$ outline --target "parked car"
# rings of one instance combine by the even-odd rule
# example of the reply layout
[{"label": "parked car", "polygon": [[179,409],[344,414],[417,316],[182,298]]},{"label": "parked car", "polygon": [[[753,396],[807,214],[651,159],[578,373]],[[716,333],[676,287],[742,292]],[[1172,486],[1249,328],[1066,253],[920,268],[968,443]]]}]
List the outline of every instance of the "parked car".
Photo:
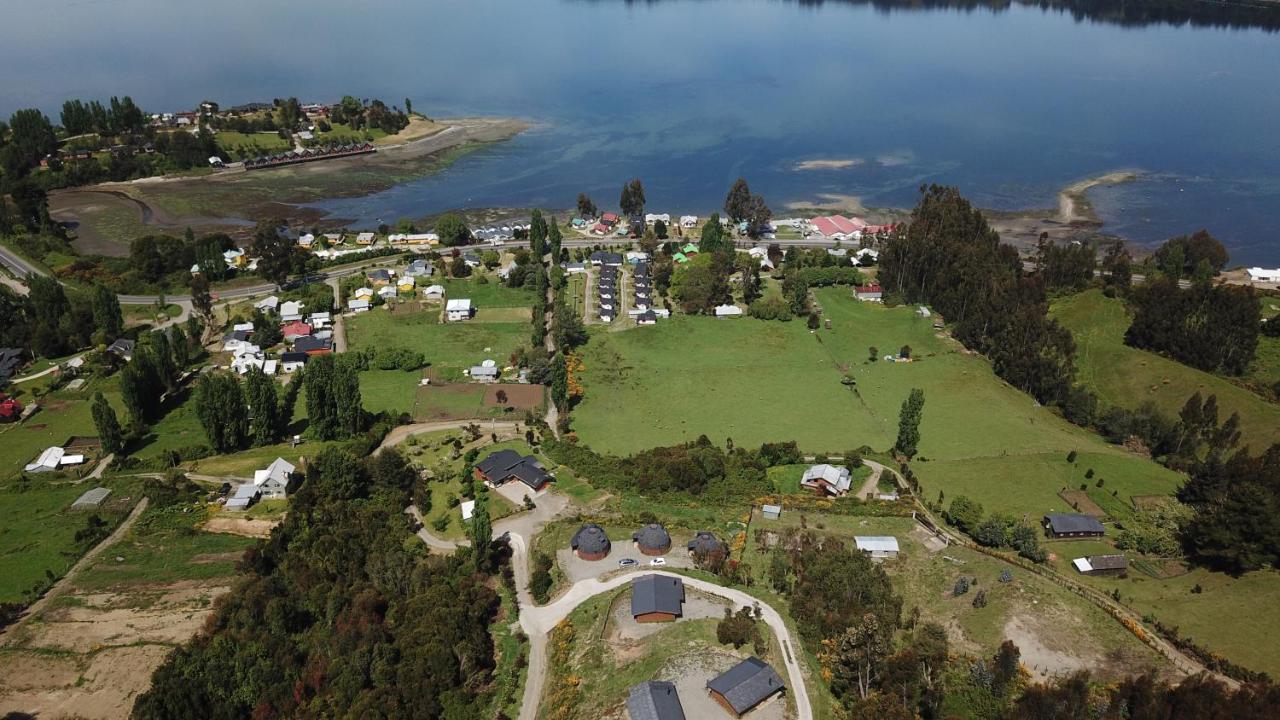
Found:
[{"label": "parked car", "polygon": [[655,557],[650,560],[650,566],[665,566],[666,562],[665,558]]},{"label": "parked car", "polygon": [[630,558],[623,558],[618,561],[618,565],[621,567],[625,567],[637,565],[637,560]]}]

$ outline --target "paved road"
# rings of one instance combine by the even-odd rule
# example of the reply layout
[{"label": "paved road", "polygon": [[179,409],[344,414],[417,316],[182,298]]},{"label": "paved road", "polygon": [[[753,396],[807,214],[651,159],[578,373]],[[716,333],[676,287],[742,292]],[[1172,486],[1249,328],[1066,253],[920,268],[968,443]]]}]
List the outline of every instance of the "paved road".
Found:
[{"label": "paved road", "polygon": [[4,631],[0,631],[0,635],[7,634],[12,637],[11,631],[24,624],[31,618],[37,616],[42,609],[56,598],[65,593],[74,579],[81,572],[106,549],[118,542],[128,532],[148,506],[148,498],[143,497],[119,526],[106,538],[87,553],[37,601],[27,608],[20,620],[12,625]]}]

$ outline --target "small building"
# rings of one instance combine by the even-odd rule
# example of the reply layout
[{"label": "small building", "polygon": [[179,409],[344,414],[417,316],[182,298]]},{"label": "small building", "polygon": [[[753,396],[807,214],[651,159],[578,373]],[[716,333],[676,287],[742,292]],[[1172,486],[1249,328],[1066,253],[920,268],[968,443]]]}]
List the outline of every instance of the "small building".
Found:
[{"label": "small building", "polygon": [[297,243],[300,247],[311,249],[315,242],[315,236],[311,233],[305,233],[299,236]]},{"label": "small building", "polygon": [[398,297],[398,290],[396,286],[392,285],[386,285],[378,288],[377,292],[377,296],[385,300],[393,299]]},{"label": "small building", "polygon": [[856,300],[870,302],[882,302],[883,296],[882,286],[878,284],[868,284],[856,286],[855,291]]},{"label": "small building", "polygon": [[393,276],[392,272],[384,268],[378,268],[367,273],[367,277],[371,284],[377,287],[389,285],[393,280]]},{"label": "small building", "polygon": [[812,465],[804,471],[800,485],[821,495],[843,496],[851,489],[851,473],[847,467],[825,464]]},{"label": "small building", "polygon": [[692,540],[687,543],[687,549],[690,554],[704,556],[727,551],[725,544],[713,533],[709,531],[699,531]]},{"label": "small building", "polygon": [[748,658],[719,676],[708,681],[706,685],[711,697],[735,717],[741,716],[774,695],[783,691],[785,687],[779,675],[766,663],[755,656]]},{"label": "small building", "polygon": [[894,558],[899,555],[899,544],[896,538],[891,536],[855,536],[855,545],[858,550],[868,553],[873,559]]},{"label": "small building", "polygon": [[83,493],[71,506],[71,510],[90,510],[99,508],[111,492],[109,488],[101,487],[97,487]]},{"label": "small building", "polygon": [[647,252],[639,251],[628,251],[625,255],[626,262],[630,265],[639,265],[649,260],[649,255]]},{"label": "small building", "polygon": [[469,521],[473,518],[476,505],[476,500],[468,500],[460,503],[459,507],[461,515],[463,521]]},{"label": "small building", "polygon": [[126,361],[130,361],[134,352],[136,344],[134,340],[123,338],[118,338],[107,348],[107,352],[115,355]]},{"label": "small building", "polygon": [[649,523],[633,534],[632,538],[636,547],[642,554],[652,556],[661,556],[670,550],[672,541],[669,532],[659,523]]},{"label": "small building", "polygon": [[1247,272],[1251,282],[1260,283],[1280,283],[1280,268],[1272,269],[1257,267],[1249,267]]},{"label": "small building", "polygon": [[430,277],[434,272],[434,268],[431,262],[424,259],[417,259],[410,263],[403,273],[404,277]]},{"label": "small building", "polygon": [[443,299],[445,295],[445,288],[441,285],[435,284],[428,286],[421,291],[421,294],[424,299],[437,302]]},{"label": "small building", "polygon": [[1048,536],[1054,539],[1087,538],[1103,537],[1105,529],[1098,519],[1090,515],[1078,514],[1050,513],[1043,517],[1043,526]]},{"label": "small building", "polygon": [[251,483],[244,483],[237,487],[236,491],[232,496],[228,498],[224,506],[225,509],[231,511],[246,511],[259,497],[258,489]]},{"label": "small building", "polygon": [[356,243],[359,245],[369,245],[373,244],[375,237],[374,233],[370,232],[362,232],[357,234],[356,239]]},{"label": "small building", "polygon": [[602,559],[608,555],[611,550],[611,543],[604,530],[598,524],[585,524],[574,535],[571,540],[571,548],[580,559],[594,561]]},{"label": "small building", "polygon": [[281,330],[285,341],[291,342],[301,337],[311,335],[314,327],[300,320],[283,324]]},{"label": "small building", "polygon": [[472,253],[468,253],[463,255],[464,264],[470,268],[474,269],[478,268],[482,265],[482,261],[480,257]]},{"label": "small building", "polygon": [[504,449],[489,455],[474,466],[473,471],[475,479],[494,487],[512,480],[521,481],[536,491],[540,490],[553,478],[534,456],[523,456],[511,449]]},{"label": "small building", "polygon": [[34,461],[24,466],[24,471],[30,473],[39,473],[56,471],[66,467],[82,464],[85,462],[85,456],[81,454],[68,454],[62,447],[54,446],[48,448]]},{"label": "small building", "polygon": [[466,298],[459,298],[457,299],[448,299],[446,306],[446,318],[448,322],[455,322],[469,320],[473,314],[473,308],[470,299]]},{"label": "small building", "polygon": [[586,273],[587,269],[586,263],[578,263],[565,263],[561,265],[566,274],[570,274],[570,275]]},{"label": "small building", "polygon": [[497,382],[500,376],[500,372],[496,365],[480,365],[469,368],[468,375],[472,380],[480,382]]},{"label": "small building", "polygon": [[17,399],[0,392],[0,422],[12,422],[18,420],[21,416],[23,410],[23,406]]},{"label": "small building", "polygon": [[306,352],[298,351],[286,351],[280,355],[281,368],[284,373],[293,373],[303,368],[308,360],[309,356]]},{"label": "small building", "polygon": [[642,623],[673,622],[683,616],[682,607],[685,597],[683,582],[680,578],[663,575],[645,575],[634,580],[632,586],[631,611],[634,621]]},{"label": "small building", "polygon": [[1089,575],[1118,575],[1127,572],[1127,558],[1121,554],[1082,557],[1074,559],[1072,563],[1076,570],[1082,574]]},{"label": "small building", "polygon": [[271,295],[255,303],[254,308],[265,312],[270,311],[272,312],[277,311],[280,303],[279,296]]},{"label": "small building", "polygon": [[285,301],[280,304],[279,309],[281,322],[285,323],[302,320],[302,310],[305,305],[298,301]]},{"label": "small building", "polygon": [[684,228],[692,228],[696,226],[698,221],[698,217],[694,215],[683,215],[680,219],[680,225]]},{"label": "small building", "polygon": [[278,457],[265,469],[255,471],[253,485],[262,497],[280,499],[287,497],[288,487],[290,482],[296,474],[296,467],[282,458]]},{"label": "small building", "polygon": [[762,505],[762,516],[766,519],[779,519],[782,512],[782,507],[779,505]]},{"label": "small building", "polygon": [[624,260],[623,255],[617,253],[602,251],[595,251],[589,257],[590,263],[595,266],[601,266],[617,268],[621,266]]},{"label": "small building", "polygon": [[743,310],[739,307],[735,305],[722,305],[715,307],[714,312],[717,318],[724,318],[741,317],[743,314]]},{"label": "small building", "polygon": [[507,279],[510,275],[518,266],[514,259],[504,265],[498,268],[497,273],[498,277],[504,280]]},{"label": "small building", "polygon": [[320,338],[313,336],[305,336],[297,339],[293,344],[293,350],[296,352],[302,352],[308,355],[322,355],[332,353],[332,338]]},{"label": "small building", "polygon": [[[646,310],[636,316],[636,322],[640,325],[654,325],[657,321],[657,316],[652,310]],[[637,300],[637,304],[642,301]],[[647,302],[645,306],[647,308]]]},{"label": "small building", "polygon": [[14,375],[24,363],[24,351],[20,348],[6,347],[0,349],[0,385],[4,384]]},{"label": "small building", "polygon": [[932,313],[928,308],[923,306],[919,306],[915,312],[916,316],[923,318],[927,318],[931,317]]},{"label": "small building", "polygon": [[370,300],[362,298],[356,298],[348,301],[347,307],[349,312],[358,313],[368,312],[370,310],[371,306]]},{"label": "small building", "polygon": [[676,687],[673,683],[665,681],[647,681],[631,687],[626,704],[629,720],[687,720],[679,699]]}]

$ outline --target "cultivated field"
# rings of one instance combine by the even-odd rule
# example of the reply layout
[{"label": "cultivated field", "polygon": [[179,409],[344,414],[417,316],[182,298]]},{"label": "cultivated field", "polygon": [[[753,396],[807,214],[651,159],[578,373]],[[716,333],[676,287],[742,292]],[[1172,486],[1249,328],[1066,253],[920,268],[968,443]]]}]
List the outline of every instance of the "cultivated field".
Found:
[{"label": "cultivated field", "polygon": [[[1168,417],[1175,418],[1188,398],[1197,391],[1203,396],[1217,395],[1220,419],[1225,420],[1233,411],[1240,414],[1243,433],[1242,445],[1249,444],[1256,453],[1280,440],[1280,407],[1225,379],[1190,367],[1156,354],[1124,345],[1123,337],[1132,319],[1120,300],[1107,298],[1098,291],[1089,291],[1054,302],[1051,314],[1072,331],[1078,348],[1078,377],[1108,404],[1134,408],[1146,402],[1154,402]],[[1265,338],[1260,345],[1259,380],[1270,377],[1274,371],[1272,364],[1279,345],[1272,339]]]}]

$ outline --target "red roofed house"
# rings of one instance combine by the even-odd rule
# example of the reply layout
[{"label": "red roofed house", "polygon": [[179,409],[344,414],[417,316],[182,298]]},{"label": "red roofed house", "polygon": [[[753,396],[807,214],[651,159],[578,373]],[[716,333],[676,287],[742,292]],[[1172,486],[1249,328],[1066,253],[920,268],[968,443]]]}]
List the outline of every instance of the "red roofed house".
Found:
[{"label": "red roofed house", "polygon": [[845,239],[851,238],[856,239],[860,238],[863,231],[867,226],[866,222],[858,218],[849,218],[839,215],[814,217],[809,223],[815,232],[828,238]]},{"label": "red roofed house", "polygon": [[0,394],[0,422],[9,422],[16,421],[20,417],[23,407],[15,398]]},{"label": "red roofed house", "polygon": [[865,301],[878,302],[882,301],[882,287],[878,284],[859,285],[855,289],[855,296],[858,301]]},{"label": "red roofed house", "polygon": [[610,212],[605,212],[600,219],[600,224],[602,224],[609,228],[611,228],[617,224],[620,219],[617,214]]},{"label": "red roofed house", "polygon": [[592,229],[593,232],[600,235],[603,235],[609,232],[610,227],[602,223],[597,223]]},{"label": "red roofed house", "polygon": [[299,338],[311,335],[313,331],[312,325],[299,321],[294,321],[282,325],[282,331],[284,339],[291,342]]}]

